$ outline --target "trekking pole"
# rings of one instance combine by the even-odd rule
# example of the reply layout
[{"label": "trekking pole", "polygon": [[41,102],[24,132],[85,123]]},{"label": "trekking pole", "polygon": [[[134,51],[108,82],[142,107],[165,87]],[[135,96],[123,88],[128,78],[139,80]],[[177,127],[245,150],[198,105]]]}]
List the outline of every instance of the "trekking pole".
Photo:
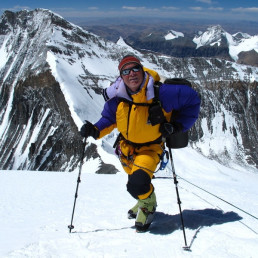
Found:
[{"label": "trekking pole", "polygon": [[173,161],[172,152],[170,147],[168,147],[169,151],[169,154],[171,162],[171,167],[172,169],[174,182],[176,190],[177,198],[177,200],[179,207],[180,214],[182,227],[183,231],[183,233],[185,245],[183,248],[183,249],[187,251],[191,251],[189,246],[187,244],[186,236],[185,232],[185,228],[183,218],[181,207],[181,201],[179,196],[178,185],[177,177],[175,171],[174,163]]},{"label": "trekking pole", "polygon": [[77,180],[77,184],[76,189],[74,202],[72,214],[71,223],[68,227],[70,230],[70,234],[71,232],[71,231],[74,227],[72,223],[73,223],[74,212],[75,210],[76,202],[78,195],[78,191],[80,181],[81,183],[80,175],[81,177],[81,172],[83,163],[84,153],[85,155],[86,140],[87,138],[85,137],[83,141],[83,147],[82,156],[80,161],[79,172]]}]

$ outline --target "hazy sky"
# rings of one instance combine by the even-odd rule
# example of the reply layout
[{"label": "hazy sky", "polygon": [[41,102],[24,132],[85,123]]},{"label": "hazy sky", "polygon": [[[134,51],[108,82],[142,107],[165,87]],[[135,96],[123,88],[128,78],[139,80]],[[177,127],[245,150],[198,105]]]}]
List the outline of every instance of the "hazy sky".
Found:
[{"label": "hazy sky", "polygon": [[0,15],[5,10],[18,11],[22,9],[32,10],[36,8],[42,8],[49,9],[54,12],[59,14],[65,18],[74,17],[124,17],[131,16],[144,17],[185,18],[207,18],[219,20],[224,19],[235,20],[245,20],[258,21],[258,0],[169,0],[126,0],[76,0],[72,1],[64,0],[43,0],[22,0],[24,1],[11,0],[7,1],[1,1],[0,6]]}]

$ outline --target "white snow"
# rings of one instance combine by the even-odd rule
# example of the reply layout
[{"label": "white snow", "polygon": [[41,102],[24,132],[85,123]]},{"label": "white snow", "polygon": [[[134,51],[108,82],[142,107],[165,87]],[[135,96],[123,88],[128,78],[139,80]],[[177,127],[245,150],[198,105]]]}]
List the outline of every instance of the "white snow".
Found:
[{"label": "white snow", "polygon": [[[242,145],[242,139],[239,132],[240,131],[235,120],[234,116],[222,106],[220,107],[223,112],[217,112],[211,122],[210,128],[208,128],[207,118],[202,119],[201,123],[203,132],[203,138],[205,141],[201,140],[195,143],[199,150],[206,156],[211,156],[215,154],[219,157],[223,157],[223,153],[226,151],[232,155],[236,161],[239,154],[239,144]],[[237,136],[234,135],[234,129],[237,133]]]},{"label": "white snow", "polygon": [[[128,53],[130,52],[136,55],[136,56],[140,56],[141,55],[139,51],[136,50],[127,44],[121,36],[120,36],[116,43],[119,46],[124,50],[128,51]],[[117,70],[118,72],[118,69]]]},{"label": "white snow", "polygon": [[135,204],[135,200],[126,192],[127,175],[122,171],[114,175],[99,175],[94,173],[98,166],[91,161],[84,162],[78,193],[73,223],[74,229],[69,233],[68,225],[70,225],[78,174],[78,170],[70,173],[66,172],[0,171],[0,185],[1,191],[0,200],[1,228],[0,257],[120,257],[242,257],[257,257],[258,249],[258,200],[258,174],[244,169],[238,170],[229,169],[202,156],[190,148],[179,150],[173,150],[174,163],[179,182],[178,187],[183,213],[187,243],[191,248],[191,252],[184,251],[182,247],[185,245],[180,220],[175,188],[170,169],[156,174],[157,178],[153,180],[158,202],[156,217],[147,233],[136,233],[133,227],[134,221],[126,219],[127,210]]},{"label": "white snow", "polygon": [[[79,61],[72,64],[61,58],[58,58],[50,52],[48,52],[47,57],[47,61],[51,68],[53,74],[57,81],[59,81],[61,89],[65,97],[67,103],[70,109],[71,114],[74,121],[79,128],[81,127],[82,121],[89,118],[85,112],[87,111],[88,114],[91,114],[91,117],[96,120],[99,115],[101,111],[101,107],[100,103],[104,102],[102,96],[95,94],[92,89],[88,88],[88,92],[83,88],[81,82],[79,81],[80,75],[84,75],[85,73],[82,68],[81,62]],[[91,64],[86,68],[89,70],[94,70],[94,62],[92,61],[87,63]],[[99,66],[105,67],[105,64],[99,63]],[[97,64],[95,61],[95,68]],[[94,71],[99,71],[97,69]]]},{"label": "white snow", "polygon": [[116,44],[124,47],[128,47],[128,46],[125,42],[123,38],[120,36],[117,42],[116,43]]},{"label": "white snow", "polygon": [[206,29],[208,30],[204,32],[199,32],[197,37],[196,35],[194,39],[193,38],[193,42],[197,45],[196,48],[207,45],[213,45],[211,46],[218,44],[216,45],[220,46],[221,40],[221,34],[226,34],[220,30],[222,30],[222,28],[217,26],[213,26]]},{"label": "white snow", "polygon": [[229,48],[229,53],[234,60],[237,61],[238,59],[238,54],[243,51],[248,51],[255,50],[258,54],[258,35],[242,40],[239,44],[231,44]]},{"label": "white snow", "polygon": [[167,40],[171,40],[175,39],[179,37],[184,37],[184,34],[182,32],[178,32],[173,30],[171,30],[168,32],[169,33],[165,35],[165,39]]},{"label": "white snow", "polygon": [[5,38],[5,37],[1,35],[0,38],[0,55],[1,59],[0,64],[0,70],[4,67],[8,59],[8,54],[5,48],[6,46],[6,44],[8,40],[8,38]]}]

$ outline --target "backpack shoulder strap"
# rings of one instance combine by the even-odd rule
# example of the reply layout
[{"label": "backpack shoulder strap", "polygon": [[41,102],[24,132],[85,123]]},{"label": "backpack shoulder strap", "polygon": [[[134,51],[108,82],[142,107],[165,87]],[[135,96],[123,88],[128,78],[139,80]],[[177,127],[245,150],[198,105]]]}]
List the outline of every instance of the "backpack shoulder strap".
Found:
[{"label": "backpack shoulder strap", "polygon": [[180,85],[186,85],[190,87],[192,87],[192,86],[191,82],[186,79],[182,78],[169,78],[165,80],[164,83],[165,84]]},{"label": "backpack shoulder strap", "polygon": [[159,93],[160,87],[162,84],[177,85],[186,85],[190,87],[192,87],[192,86],[191,82],[183,78],[169,78],[165,80],[164,83],[159,82],[155,82],[154,87],[154,102],[158,102],[159,100]]},{"label": "backpack shoulder strap", "polygon": [[160,86],[163,84],[160,82],[156,82],[154,85],[154,100],[153,101],[154,103],[159,102],[159,94]]}]

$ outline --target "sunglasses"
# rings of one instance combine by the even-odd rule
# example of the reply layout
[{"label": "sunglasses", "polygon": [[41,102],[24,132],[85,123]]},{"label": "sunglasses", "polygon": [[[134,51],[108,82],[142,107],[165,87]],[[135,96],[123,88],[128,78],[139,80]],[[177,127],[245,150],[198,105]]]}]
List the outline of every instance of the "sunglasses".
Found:
[{"label": "sunglasses", "polygon": [[138,72],[142,69],[140,65],[137,65],[131,68],[125,69],[121,71],[121,75],[125,75],[123,76],[128,75],[129,75],[131,71],[136,72]]}]

